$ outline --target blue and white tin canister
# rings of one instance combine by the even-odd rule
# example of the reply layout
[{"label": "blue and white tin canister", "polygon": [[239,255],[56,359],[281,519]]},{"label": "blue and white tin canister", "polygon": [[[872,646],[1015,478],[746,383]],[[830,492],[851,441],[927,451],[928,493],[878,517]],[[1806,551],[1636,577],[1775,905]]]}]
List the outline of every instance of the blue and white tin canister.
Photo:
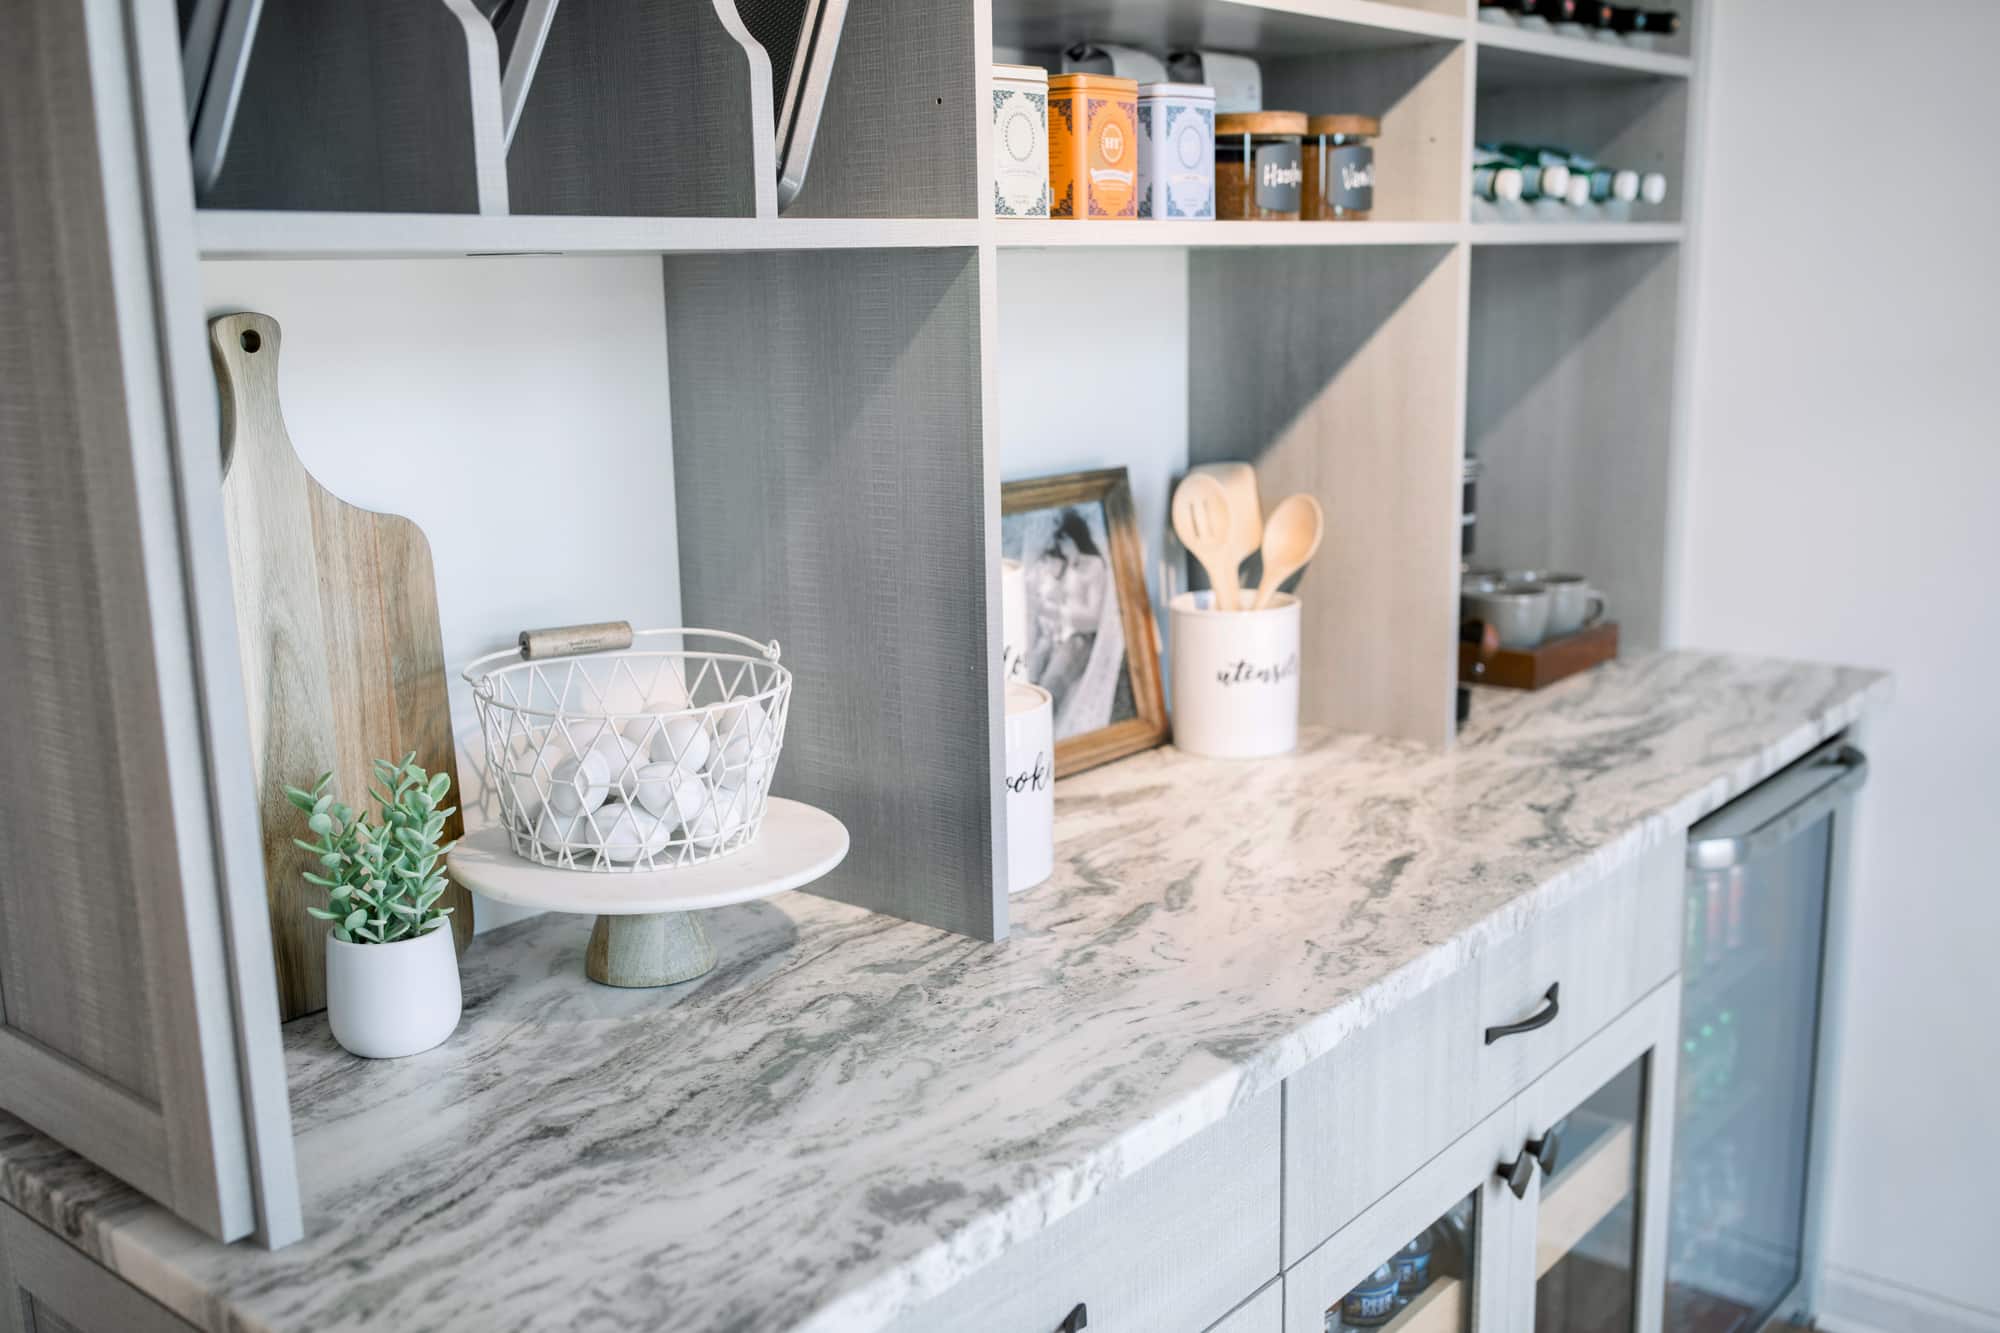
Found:
[{"label": "blue and white tin canister", "polygon": [[1215,90],[1206,84],[1150,83],[1139,86],[1137,120],[1140,143],[1138,217],[1161,219],[1211,219],[1215,218],[1214,151]]},{"label": "blue and white tin canister", "polygon": [[994,162],[993,205],[995,217],[1048,218],[1050,209],[1050,164],[1047,123],[1048,111],[1048,77],[1046,69],[1034,66],[995,64],[992,70],[993,134]]}]

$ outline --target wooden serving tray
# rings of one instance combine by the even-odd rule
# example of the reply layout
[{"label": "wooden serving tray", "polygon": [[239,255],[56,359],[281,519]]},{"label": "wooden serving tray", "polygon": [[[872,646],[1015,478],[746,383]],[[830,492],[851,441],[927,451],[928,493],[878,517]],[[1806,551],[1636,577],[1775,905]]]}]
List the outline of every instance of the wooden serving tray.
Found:
[{"label": "wooden serving tray", "polygon": [[1531,650],[1498,650],[1480,669],[1479,644],[1459,644],[1459,675],[1462,682],[1532,690],[1539,689],[1617,657],[1618,625],[1607,621],[1560,639],[1550,640]]}]

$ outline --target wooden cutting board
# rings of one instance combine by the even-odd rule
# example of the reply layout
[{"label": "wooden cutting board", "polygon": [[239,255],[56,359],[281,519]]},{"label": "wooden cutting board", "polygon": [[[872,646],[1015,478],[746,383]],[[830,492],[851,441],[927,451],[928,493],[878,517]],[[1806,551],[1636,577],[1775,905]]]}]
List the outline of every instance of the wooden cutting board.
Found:
[{"label": "wooden cutting board", "polygon": [[[369,511],[341,501],[310,477],[289,442],[279,405],[280,325],[266,314],[236,313],[210,321],[211,347],[221,395],[224,503],[282,1015],[287,1020],[325,1008],[324,923],[306,915],[306,905],[324,905],[323,891],[300,877],[315,861],[291,841],[308,833],[281,786],[310,787],[319,772],[332,769],[339,800],[371,810],[372,760],[399,760],[413,749],[426,770],[452,774],[454,806],[459,797],[432,561],[424,533],[408,518]],[[470,894],[454,883],[444,895],[458,949],[468,944],[473,924]],[[462,819],[454,813],[443,836],[462,837]]]}]

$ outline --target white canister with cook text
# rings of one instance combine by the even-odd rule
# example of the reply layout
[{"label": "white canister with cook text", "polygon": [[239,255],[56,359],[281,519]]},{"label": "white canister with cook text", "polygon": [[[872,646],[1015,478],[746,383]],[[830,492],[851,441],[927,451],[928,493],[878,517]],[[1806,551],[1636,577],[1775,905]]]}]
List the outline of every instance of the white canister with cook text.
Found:
[{"label": "white canister with cook text", "polygon": [[1034,66],[997,64],[992,67],[992,90],[994,165],[993,200],[995,217],[1048,218],[1050,206],[1048,123],[1048,77],[1046,69]]},{"label": "white canister with cook text", "polygon": [[1006,769],[1004,776],[1008,856],[1008,893],[1020,893],[1045,881],[1053,872],[1054,769],[1052,696],[1044,688],[1024,682],[1009,682],[1006,687],[1005,747]]},{"label": "white canister with cook text", "polygon": [[1219,611],[1212,609],[1210,591],[1180,593],[1170,602],[1173,744],[1189,753],[1211,757],[1244,758],[1282,754],[1297,747],[1300,696],[1301,611],[1296,597],[1279,592],[1263,610]]},{"label": "white canister with cook text", "polygon": [[1003,679],[1010,682],[1024,678],[1026,669],[1027,617],[1024,568],[1020,561],[1004,557],[1001,562],[1002,642],[1001,666]]},{"label": "white canister with cook text", "polygon": [[1139,86],[1136,118],[1140,142],[1138,217],[1157,219],[1213,219],[1215,215],[1214,156],[1215,89],[1204,84],[1150,83]]}]

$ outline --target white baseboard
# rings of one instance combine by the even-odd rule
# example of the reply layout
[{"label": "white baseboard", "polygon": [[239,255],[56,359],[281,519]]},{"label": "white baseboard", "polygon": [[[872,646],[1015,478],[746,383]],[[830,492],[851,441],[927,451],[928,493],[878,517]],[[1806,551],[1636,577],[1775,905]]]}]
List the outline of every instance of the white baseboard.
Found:
[{"label": "white baseboard", "polygon": [[1822,1271],[1816,1326],[1828,1333],[2000,1333],[2000,1312],[1975,1308],[1869,1274],[1828,1264]]}]

